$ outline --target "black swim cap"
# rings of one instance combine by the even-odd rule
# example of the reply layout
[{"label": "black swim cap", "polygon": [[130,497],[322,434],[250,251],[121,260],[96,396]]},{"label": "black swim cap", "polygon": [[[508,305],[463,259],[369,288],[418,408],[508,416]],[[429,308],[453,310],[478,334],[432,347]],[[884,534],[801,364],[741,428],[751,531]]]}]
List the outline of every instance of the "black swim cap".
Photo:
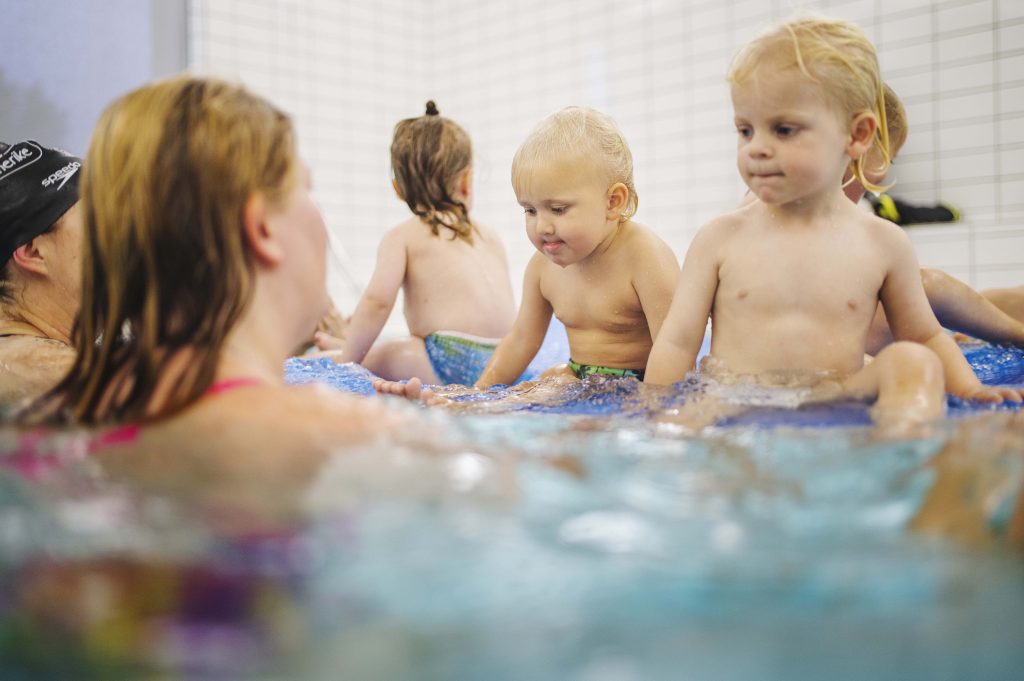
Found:
[{"label": "black swim cap", "polygon": [[46,148],[31,139],[10,145],[0,144],[0,268],[5,265],[16,249],[47,230],[78,201],[81,159],[60,150]]}]

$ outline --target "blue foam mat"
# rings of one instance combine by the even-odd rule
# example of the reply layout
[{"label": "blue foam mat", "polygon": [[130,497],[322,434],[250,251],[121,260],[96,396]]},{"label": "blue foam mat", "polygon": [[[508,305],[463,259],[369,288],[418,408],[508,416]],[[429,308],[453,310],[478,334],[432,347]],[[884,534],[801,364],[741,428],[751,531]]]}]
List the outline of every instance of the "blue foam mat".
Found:
[{"label": "blue foam mat", "polygon": [[[528,399],[505,405],[503,411],[522,411],[599,416],[616,414],[647,415],[637,404],[639,384],[633,379],[616,379],[605,377],[592,377],[566,388],[557,398],[531,403]],[[720,422],[721,426],[739,425],[813,427],[870,425],[866,404],[859,402],[804,405],[799,408],[752,407],[743,413]],[[340,390],[363,395],[373,395],[373,374],[357,364],[339,365],[328,359],[305,359],[300,357],[288,360],[285,365],[285,380],[292,384],[323,383]],[[978,343],[962,346],[966,358],[982,382],[988,385],[1024,386],[1024,349]],[[958,417],[988,411],[1021,409],[1021,405],[1009,402],[997,405],[972,403],[950,395],[948,403],[950,417]],[[564,360],[567,355],[564,331],[555,328],[548,338],[536,364],[545,368]],[[489,390],[453,398],[457,401],[494,402],[510,395],[508,386],[495,386]],[[685,400],[687,386],[682,382],[678,385],[677,400]]]}]

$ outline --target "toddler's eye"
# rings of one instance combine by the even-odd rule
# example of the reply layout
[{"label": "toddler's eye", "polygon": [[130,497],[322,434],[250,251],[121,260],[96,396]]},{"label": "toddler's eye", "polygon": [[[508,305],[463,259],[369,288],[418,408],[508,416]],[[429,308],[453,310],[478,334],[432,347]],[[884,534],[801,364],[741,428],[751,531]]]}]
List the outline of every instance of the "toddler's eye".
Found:
[{"label": "toddler's eye", "polygon": [[739,136],[744,139],[748,139],[752,137],[753,132],[751,127],[747,126],[737,126],[736,130]]},{"label": "toddler's eye", "polygon": [[556,206],[551,208],[552,213],[556,214],[557,215],[561,215],[565,213],[566,209],[565,207],[560,206]]},{"label": "toddler's eye", "polygon": [[527,207],[525,208],[524,209],[524,213],[528,215],[536,215],[536,209],[528,207]]},{"label": "toddler's eye", "polygon": [[781,137],[787,137],[791,136],[797,132],[797,128],[795,126],[785,125],[781,125],[776,127],[776,134]]}]

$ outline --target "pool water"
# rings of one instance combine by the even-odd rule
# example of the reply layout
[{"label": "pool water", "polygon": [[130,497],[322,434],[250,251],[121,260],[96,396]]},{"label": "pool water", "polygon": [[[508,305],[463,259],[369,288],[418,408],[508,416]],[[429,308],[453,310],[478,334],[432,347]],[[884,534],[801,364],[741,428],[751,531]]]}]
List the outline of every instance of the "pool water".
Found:
[{"label": "pool water", "polygon": [[[593,378],[531,404],[497,388],[462,412],[395,404],[422,413],[434,435],[400,434],[374,446],[336,453],[301,500],[302,513],[291,522],[223,524],[180,497],[147,495],[125,484],[113,484],[87,459],[75,458],[38,480],[0,471],[0,679],[376,679],[648,681],[654,679],[1020,679],[1024,664],[1024,555],[1004,545],[1005,526],[1024,479],[1024,418],[1019,410],[950,403],[954,419],[908,438],[882,438],[866,422],[864,404],[808,408],[761,407],[694,437],[651,417],[651,400],[632,379]],[[982,517],[983,534],[969,541],[915,530],[943,472],[931,464],[958,451],[970,476],[957,512]],[[358,368],[293,359],[285,370],[291,381],[319,380],[353,392],[365,392],[370,378]],[[1024,383],[1024,357],[1016,350],[988,348],[971,363],[993,382]],[[685,399],[685,383],[662,399]]]}]

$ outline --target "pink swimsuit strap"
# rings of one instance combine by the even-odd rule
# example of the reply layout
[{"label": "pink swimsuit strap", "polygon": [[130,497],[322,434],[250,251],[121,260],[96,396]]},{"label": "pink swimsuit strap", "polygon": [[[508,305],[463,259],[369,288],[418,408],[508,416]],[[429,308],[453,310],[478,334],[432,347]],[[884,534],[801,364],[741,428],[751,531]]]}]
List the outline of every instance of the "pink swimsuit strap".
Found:
[{"label": "pink swimsuit strap", "polygon": [[90,443],[90,452],[107,447],[119,445],[130,444],[136,441],[141,433],[142,427],[136,423],[123,426],[115,427],[93,438]]},{"label": "pink swimsuit strap", "polygon": [[[129,424],[123,426],[115,427],[94,438],[90,445],[90,452],[110,446],[132,444],[138,439],[142,431],[142,426],[138,424]],[[216,381],[208,387],[203,396],[208,397],[214,397],[237,389],[262,385],[263,381],[259,378],[242,376]]]},{"label": "pink swimsuit strap", "polygon": [[[0,458],[0,468],[11,468],[30,478],[38,478],[59,467],[60,461],[39,448],[45,441],[50,432],[42,427],[20,434],[18,449],[14,456]],[[88,442],[86,450],[90,455],[98,450],[114,446],[131,444],[138,440],[143,428],[141,424],[128,424],[111,428],[91,438]],[[236,389],[259,386],[265,383],[260,379],[253,377],[235,377],[215,382],[205,391],[204,396],[217,396]]]},{"label": "pink swimsuit strap", "polygon": [[263,380],[255,377],[243,376],[220,380],[215,382],[209,386],[205,393],[206,396],[216,396],[239,388],[259,386],[263,384]]}]

